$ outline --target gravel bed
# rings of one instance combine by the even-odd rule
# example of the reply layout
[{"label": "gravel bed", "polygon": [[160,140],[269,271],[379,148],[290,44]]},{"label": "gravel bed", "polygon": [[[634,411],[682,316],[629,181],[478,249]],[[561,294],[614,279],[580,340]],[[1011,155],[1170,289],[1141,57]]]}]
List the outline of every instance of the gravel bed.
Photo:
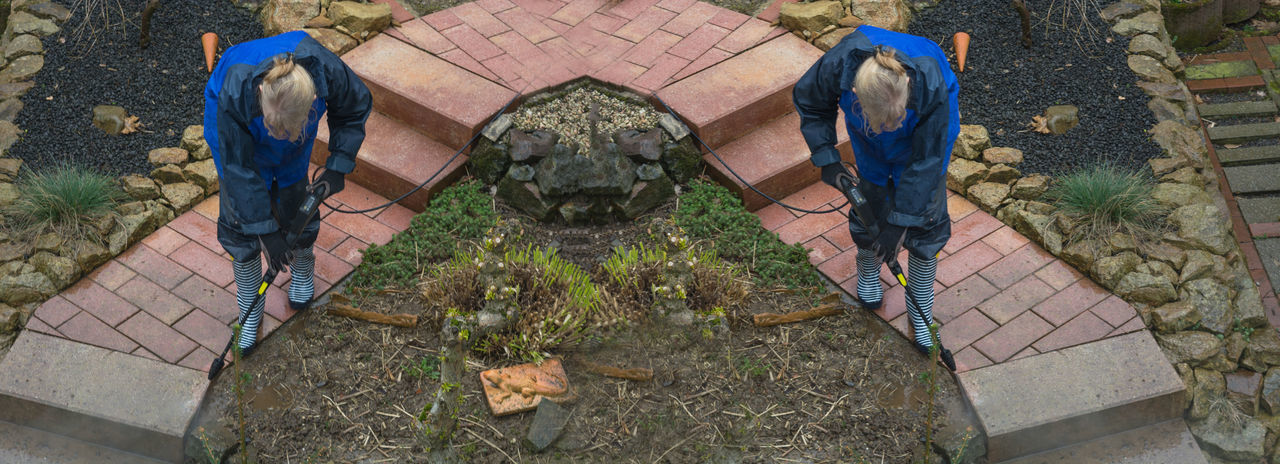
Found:
[{"label": "gravel bed", "polygon": [[[981,124],[989,130],[993,145],[1018,148],[1025,153],[1025,162],[1018,167],[1024,172],[1058,175],[1105,160],[1134,170],[1144,167],[1147,159],[1160,156],[1160,149],[1148,139],[1147,130],[1157,123],[1147,105],[1148,97],[1135,85],[1137,78],[1126,65],[1128,38],[1114,34],[1095,10],[1086,16],[1095,33],[1076,33],[1074,28],[1046,27],[1042,11],[1032,10],[1032,49],[1022,48],[1019,19],[1007,0],[943,0],[938,6],[921,12],[911,23],[908,32],[940,42],[949,54],[953,54],[951,36],[958,31],[967,31],[972,38],[965,71],[957,74],[960,85],[960,108],[963,124]],[[1061,135],[1045,135],[1025,130],[1032,117],[1043,113],[1048,106],[1071,103],[1080,109],[1080,125]]]},{"label": "gravel bed", "polygon": [[[100,34],[91,50],[84,39],[77,43],[74,31],[83,19],[83,10],[77,10],[59,33],[44,39],[45,67],[34,79],[36,85],[22,100],[25,106],[14,122],[26,132],[9,153],[37,169],[63,163],[82,164],[112,175],[151,172],[145,156],[150,149],[178,145],[185,126],[203,123],[203,90],[208,78],[199,37],[209,30],[220,34],[220,49],[262,36],[262,28],[251,13],[232,6],[229,0],[165,0],[152,18],[152,44],[146,50],[139,49],[137,24],[142,2],[124,2],[130,22]],[[110,137],[92,125],[92,107],[102,104],[120,105],[139,118],[146,132]]]},{"label": "gravel bed", "polygon": [[588,116],[592,103],[598,103],[601,118],[598,128],[599,133],[608,138],[618,129],[649,128],[657,126],[658,114],[650,104],[633,102],[593,86],[577,86],[564,91],[551,94],[521,106],[513,114],[513,124],[516,129],[525,130],[541,129],[559,133],[562,137],[562,143],[576,142],[579,146],[579,153],[590,154],[590,128]]}]

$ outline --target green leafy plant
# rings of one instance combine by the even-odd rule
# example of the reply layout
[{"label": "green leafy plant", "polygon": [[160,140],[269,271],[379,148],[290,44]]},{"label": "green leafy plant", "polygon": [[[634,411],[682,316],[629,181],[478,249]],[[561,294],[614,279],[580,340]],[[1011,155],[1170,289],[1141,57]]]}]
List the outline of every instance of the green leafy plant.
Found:
[{"label": "green leafy plant", "polygon": [[67,237],[96,240],[101,243],[102,235],[94,225],[95,220],[115,214],[116,205],[126,197],[114,178],[80,166],[64,165],[50,170],[31,174],[18,180],[18,186],[21,196],[9,209],[10,216],[14,219],[20,233],[30,236],[51,230]]},{"label": "green leafy plant", "polygon": [[440,375],[439,370],[440,358],[432,356],[424,356],[415,364],[411,363],[404,367],[404,372],[411,377],[419,379],[425,377],[434,380],[438,380]]},{"label": "green leafy plant", "polygon": [[1111,164],[1102,163],[1064,175],[1047,193],[1047,197],[1055,202],[1057,206],[1074,224],[1071,241],[1106,238],[1117,232],[1130,234],[1140,241],[1156,237],[1164,226],[1164,216],[1167,210],[1152,197],[1154,182],[1150,176],[1139,172],[1127,171]]},{"label": "green leafy plant", "polygon": [[767,375],[772,366],[768,362],[749,357],[740,357],[736,366],[739,373],[745,377],[761,377]]},{"label": "green leafy plant", "polygon": [[1233,328],[1233,332],[1241,333],[1242,337],[1245,342],[1251,342],[1251,337],[1257,328],[1244,325],[1241,320],[1237,318]]}]

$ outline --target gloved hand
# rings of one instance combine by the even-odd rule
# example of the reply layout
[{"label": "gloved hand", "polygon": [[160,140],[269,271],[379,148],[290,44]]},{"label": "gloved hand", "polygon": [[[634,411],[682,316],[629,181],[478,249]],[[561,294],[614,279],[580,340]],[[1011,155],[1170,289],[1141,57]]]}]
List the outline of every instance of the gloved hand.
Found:
[{"label": "gloved hand", "polygon": [[825,183],[839,190],[843,191],[844,187],[837,180],[838,176],[842,174],[851,178],[852,178],[852,173],[840,162],[827,165],[821,167],[821,180]]},{"label": "gloved hand", "polygon": [[883,262],[888,262],[896,258],[899,248],[901,242],[906,229],[900,226],[894,225],[886,222],[881,226],[879,235],[875,239],[875,247],[878,258]]},{"label": "gloved hand", "polygon": [[276,232],[260,235],[259,236],[261,250],[266,254],[267,262],[270,269],[274,271],[279,272],[287,268],[291,263],[293,259],[293,254],[286,240],[285,234],[283,230],[277,230]]},{"label": "gloved hand", "polygon": [[343,190],[345,186],[345,174],[332,170],[326,169],[316,181],[309,187],[309,192],[320,186],[325,186],[325,194],[323,199],[333,195]]}]

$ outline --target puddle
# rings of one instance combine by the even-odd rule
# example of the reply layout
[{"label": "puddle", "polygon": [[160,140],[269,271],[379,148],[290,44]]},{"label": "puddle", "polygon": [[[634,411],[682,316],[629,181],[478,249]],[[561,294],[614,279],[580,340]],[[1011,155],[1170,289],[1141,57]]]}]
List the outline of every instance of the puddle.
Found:
[{"label": "puddle", "polygon": [[276,410],[282,410],[292,405],[292,397],[288,390],[281,385],[272,385],[264,387],[256,387],[248,394],[248,402],[254,409],[259,411]]},{"label": "puddle", "polygon": [[887,408],[913,408],[925,403],[928,401],[927,386],[920,386],[908,385],[890,389],[878,395],[878,403]]}]

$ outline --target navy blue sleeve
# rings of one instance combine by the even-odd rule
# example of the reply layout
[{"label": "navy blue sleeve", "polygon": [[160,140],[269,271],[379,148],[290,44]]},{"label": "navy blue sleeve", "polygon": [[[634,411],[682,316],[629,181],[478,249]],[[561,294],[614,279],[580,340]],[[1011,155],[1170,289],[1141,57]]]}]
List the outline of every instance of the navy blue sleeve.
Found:
[{"label": "navy blue sleeve", "polygon": [[820,167],[840,162],[841,157],[836,147],[837,140],[836,127],[839,100],[841,95],[840,80],[853,42],[844,40],[820,58],[796,83],[793,90],[793,101],[797,112],[801,119],[801,132],[811,152],[811,162],[816,166]]},{"label": "navy blue sleeve", "polygon": [[[253,159],[255,144],[249,129],[248,106],[243,98],[237,98],[244,89],[224,87],[219,96],[217,119],[217,131],[223,165],[220,187],[230,196],[231,205],[221,205],[230,208],[242,223],[240,227],[245,234],[260,235],[274,232],[279,228],[271,212],[267,187],[260,175]],[[251,68],[246,67],[228,73],[224,82],[241,83],[246,81],[246,71]]]},{"label": "navy blue sleeve", "polygon": [[923,79],[921,102],[917,112],[919,118],[912,137],[912,154],[899,179],[892,209],[887,219],[890,223],[905,227],[922,227],[930,225],[930,209],[935,191],[943,185],[944,170],[950,151],[946,143],[951,114],[948,96],[948,88],[935,59],[930,57],[915,57],[914,61],[919,71],[918,78]]},{"label": "navy blue sleeve", "polygon": [[309,37],[299,43],[300,53],[303,48],[316,59],[327,85],[327,95],[325,99],[330,138],[328,143],[330,154],[324,166],[328,169],[343,173],[349,173],[355,168],[355,159],[365,137],[365,123],[372,110],[372,99],[370,91],[354,71],[337,56]]}]

